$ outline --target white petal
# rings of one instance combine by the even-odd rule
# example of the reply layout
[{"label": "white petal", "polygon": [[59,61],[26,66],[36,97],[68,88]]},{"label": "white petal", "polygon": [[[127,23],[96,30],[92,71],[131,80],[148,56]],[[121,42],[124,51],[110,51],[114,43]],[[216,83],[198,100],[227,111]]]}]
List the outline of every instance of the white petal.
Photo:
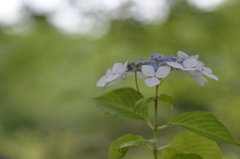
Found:
[{"label": "white petal", "polygon": [[[203,68],[203,65],[202,65],[199,63],[197,65],[196,67],[200,70]],[[199,62],[199,61],[198,61]]]},{"label": "white petal", "polygon": [[202,76],[201,75],[201,80],[205,82],[205,83],[208,82],[206,78]]},{"label": "white petal", "polygon": [[193,58],[197,60],[198,58],[199,60],[199,55],[192,55],[194,56],[190,56],[190,58]]},{"label": "white petal", "polygon": [[141,68],[142,68],[142,72],[145,76],[152,77],[155,75],[155,72],[153,67],[149,65],[142,65]]},{"label": "white petal", "polygon": [[108,69],[106,73],[106,75],[107,77],[111,75],[112,74],[112,70],[110,69]]},{"label": "white petal", "polygon": [[187,54],[181,51],[178,51],[177,53],[178,57],[186,59],[190,58],[189,57]]},{"label": "white petal", "polygon": [[148,76],[146,76],[141,72],[137,72],[137,76],[140,78],[146,78]]},{"label": "white petal", "polygon": [[156,76],[159,78],[163,78],[167,76],[170,72],[171,71],[171,67],[167,66],[162,66],[160,67],[159,67],[156,73]]},{"label": "white petal", "polygon": [[120,76],[122,74],[114,74],[110,75],[107,79],[106,77],[105,82],[110,82],[114,80]]},{"label": "white petal", "polygon": [[195,82],[201,86],[204,86],[206,84],[201,80],[200,80],[195,77],[193,78]]},{"label": "white petal", "polygon": [[187,68],[189,68],[197,66],[198,63],[196,59],[188,59],[184,61],[183,60],[183,65]]},{"label": "white petal", "polygon": [[98,87],[102,87],[105,86],[106,82],[105,83],[106,76],[105,75],[97,82],[96,86]]},{"label": "white petal", "polygon": [[210,68],[206,67],[202,67],[202,71],[209,73],[212,73],[212,70]]},{"label": "white petal", "polygon": [[123,72],[120,77],[122,79],[126,79],[127,78],[132,74],[134,73],[132,72]]},{"label": "white petal", "polygon": [[207,81],[204,77],[200,75],[201,76],[196,76],[192,78],[195,80],[196,84],[197,82],[200,86],[204,86],[204,85]]},{"label": "white petal", "polygon": [[218,78],[214,75],[210,73],[203,71],[202,72],[202,73],[210,78],[211,78],[218,81]]},{"label": "white petal", "polygon": [[184,68],[180,70],[187,71],[194,71],[198,69],[199,68]]},{"label": "white petal", "polygon": [[156,86],[156,85],[160,84],[160,80],[156,78],[149,78],[145,80],[145,84],[150,87]]},{"label": "white petal", "polygon": [[111,82],[106,86],[112,86],[122,81],[122,79],[118,78],[117,80]]},{"label": "white petal", "polygon": [[202,61],[198,61],[198,65],[203,66],[204,64]]},{"label": "white petal", "polygon": [[184,68],[182,65],[176,62],[165,62],[172,67],[176,68],[180,68],[180,69]]},{"label": "white petal", "polygon": [[127,60],[123,65],[121,69],[121,72],[124,72],[126,69],[128,62]]},{"label": "white petal", "polygon": [[123,80],[124,80],[130,76],[133,72],[123,72],[117,79],[109,83],[108,86],[112,86],[118,83]]},{"label": "white petal", "polygon": [[121,71],[122,67],[122,63],[115,63],[112,69],[112,73],[119,73]]},{"label": "white petal", "polygon": [[192,75],[190,76],[201,76],[203,74],[201,72],[197,71],[190,71],[188,72]]}]

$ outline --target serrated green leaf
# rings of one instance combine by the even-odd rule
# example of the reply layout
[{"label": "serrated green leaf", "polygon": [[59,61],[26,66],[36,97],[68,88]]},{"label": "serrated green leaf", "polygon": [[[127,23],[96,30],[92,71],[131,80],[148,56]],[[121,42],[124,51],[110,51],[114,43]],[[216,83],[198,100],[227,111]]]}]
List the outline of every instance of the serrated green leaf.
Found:
[{"label": "serrated green leaf", "polygon": [[[130,116],[134,109],[134,105],[138,100],[143,98],[143,96],[141,95],[135,90],[131,88],[120,88],[122,89],[117,89],[110,92],[99,97],[97,97],[93,99],[95,102],[97,106],[97,107],[101,112],[106,113],[113,115],[117,115],[119,117],[127,118]],[[148,121],[148,111],[147,107],[144,107],[132,116],[133,119],[136,119]]]},{"label": "serrated green leaf", "polygon": [[193,132],[181,132],[177,134],[170,143],[168,148],[162,150],[162,158],[165,159],[172,159],[171,157],[176,156],[174,155],[185,154],[183,155],[190,154],[195,154],[200,156],[205,159],[221,159],[221,152],[217,145],[214,141],[212,141]]},{"label": "serrated green leaf", "polygon": [[178,154],[173,156],[169,159],[204,159],[200,156],[195,154]]},{"label": "serrated green leaf", "polygon": [[161,101],[166,102],[169,104],[170,104],[171,109],[173,109],[173,97],[169,95],[165,94],[161,94],[158,99]]},{"label": "serrated green leaf", "polygon": [[110,148],[108,154],[109,159],[122,159],[125,155],[127,152],[129,148],[130,147],[127,147],[121,148],[121,152],[120,150],[119,152],[121,145],[131,142],[139,140],[140,140],[144,139],[140,136],[136,136],[131,134],[126,134],[128,135],[123,135],[125,136],[120,137],[116,140],[111,143]]},{"label": "serrated green leaf", "polygon": [[190,130],[211,140],[218,142],[225,143],[229,143],[234,144],[239,146],[239,144],[235,141],[230,132],[220,121],[218,121],[214,115],[210,113],[201,111],[197,111],[195,112],[191,112],[182,114],[177,116],[170,121],[169,121],[167,125],[175,125],[183,127]]},{"label": "serrated green leaf", "polygon": [[137,112],[141,109],[143,108],[149,104],[154,100],[154,97],[149,97],[147,98],[143,98],[139,100],[135,103],[133,111],[129,117],[129,119]]}]

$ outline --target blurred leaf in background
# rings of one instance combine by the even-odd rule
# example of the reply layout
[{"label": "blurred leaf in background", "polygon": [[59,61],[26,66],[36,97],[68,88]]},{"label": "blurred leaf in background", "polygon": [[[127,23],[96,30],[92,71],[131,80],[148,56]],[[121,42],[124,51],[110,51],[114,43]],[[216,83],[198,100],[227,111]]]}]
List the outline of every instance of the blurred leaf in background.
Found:
[{"label": "blurred leaf in background", "polygon": [[[239,72],[240,46],[240,2],[236,0],[219,0],[211,1],[187,0],[162,1],[152,0],[146,1],[134,0],[114,1],[102,0],[98,1],[76,0],[65,1],[61,0],[42,1],[38,0],[9,0],[0,2],[0,141],[0,155],[12,159],[80,159],[105,159],[111,142],[123,134],[130,133],[148,138],[153,135],[141,121],[130,120],[129,122],[110,116],[104,116],[98,112],[90,98],[100,95],[120,87],[134,87],[134,78],[132,77],[112,87],[99,88],[95,87],[97,81],[114,63],[134,60],[141,57],[147,58],[151,54],[156,52],[174,56],[179,49],[191,55],[198,54],[207,67],[212,68],[214,74],[220,78],[218,82],[210,80],[204,87],[198,86],[190,77],[175,72],[166,78],[160,89],[160,93],[165,93],[174,97],[174,110],[170,109],[168,104],[162,103],[160,110],[160,124],[165,124],[173,117],[183,112],[195,110],[206,110],[216,115],[219,120],[230,129],[236,141],[240,142],[239,130],[240,94],[240,76]],[[224,159],[239,159],[240,152],[237,147],[220,144]],[[126,156],[125,159],[145,159],[153,156],[150,151],[143,149],[141,154],[135,155],[138,149],[132,148]],[[170,128],[162,132],[160,140],[163,146],[169,142],[176,132],[182,129]],[[145,90],[146,96],[154,94],[154,90],[145,86],[143,80],[139,79],[140,89]]]}]

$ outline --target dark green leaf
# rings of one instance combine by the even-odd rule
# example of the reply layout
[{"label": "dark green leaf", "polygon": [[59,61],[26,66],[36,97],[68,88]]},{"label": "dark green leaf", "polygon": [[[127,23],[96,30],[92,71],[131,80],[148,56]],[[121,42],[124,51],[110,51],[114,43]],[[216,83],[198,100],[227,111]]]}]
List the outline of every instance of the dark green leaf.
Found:
[{"label": "dark green leaf", "polygon": [[[116,116],[127,118],[130,116],[134,109],[134,105],[138,100],[143,98],[143,96],[138,94],[139,93],[135,90],[131,88],[123,88],[115,90],[114,90],[106,94],[99,97],[94,98],[95,104],[96,102],[97,107],[101,112],[106,113],[113,115],[118,115]],[[147,107],[144,107],[132,116],[131,118],[137,119],[144,120],[148,121],[148,111]]]},{"label": "dark green leaf", "polygon": [[173,156],[169,159],[204,159],[200,156],[195,154],[178,154]]},{"label": "dark green leaf", "polygon": [[[200,156],[205,159],[221,159],[221,152],[217,145],[214,141],[212,141],[193,132],[181,132],[177,134],[170,143],[168,148],[162,150],[162,158],[165,159],[176,159],[171,157],[181,154],[187,155],[188,154],[194,154]],[[198,159],[199,157],[198,158],[194,158],[194,159]]]},{"label": "dark green leaf", "polygon": [[[135,136],[131,134],[126,134],[128,135],[125,135],[119,138],[111,143],[110,148],[108,153],[109,159],[122,159],[125,155],[127,152],[129,148],[129,146],[123,147],[121,148],[122,144],[123,145],[127,143],[132,142],[139,140],[140,140],[144,139],[140,136]],[[120,151],[120,147],[121,149]]]},{"label": "dark green leaf", "polygon": [[161,94],[159,97],[159,100],[164,102],[168,102],[166,103],[170,104],[170,106],[173,110],[173,97],[169,95],[165,94]]},{"label": "dark green leaf", "polygon": [[149,97],[147,98],[143,98],[139,100],[135,103],[133,111],[129,117],[129,119],[137,112],[141,109],[143,108],[149,104],[154,100],[154,97]]},{"label": "dark green leaf", "polygon": [[239,144],[235,141],[230,132],[222,123],[218,121],[214,115],[210,113],[201,111],[197,111],[195,112],[191,112],[182,114],[178,116],[177,116],[170,121],[169,121],[167,125],[175,125],[183,127],[210,139],[217,142],[228,143],[234,144],[239,146]]}]

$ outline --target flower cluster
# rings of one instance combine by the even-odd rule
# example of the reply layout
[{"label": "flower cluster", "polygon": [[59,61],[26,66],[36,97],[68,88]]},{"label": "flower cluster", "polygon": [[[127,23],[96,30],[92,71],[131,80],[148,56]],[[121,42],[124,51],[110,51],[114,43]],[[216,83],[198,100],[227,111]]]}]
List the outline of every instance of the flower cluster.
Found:
[{"label": "flower cluster", "polygon": [[203,86],[207,81],[203,75],[204,75],[215,80],[219,80],[216,76],[212,74],[212,70],[209,68],[204,66],[203,62],[198,60],[200,55],[189,56],[185,53],[181,51],[177,52],[178,57],[172,56],[165,56],[161,54],[157,54],[157,53],[150,55],[150,60],[143,58],[138,59],[134,61],[128,62],[128,61],[123,64],[121,63],[115,63],[112,69],[108,69],[106,73],[96,84],[98,87],[102,87],[109,83],[108,86],[113,85],[125,79],[135,72],[138,77],[147,78],[144,83],[150,87],[158,85],[161,83],[161,79],[165,77],[172,71],[181,71],[185,72],[191,76],[199,85]]}]

